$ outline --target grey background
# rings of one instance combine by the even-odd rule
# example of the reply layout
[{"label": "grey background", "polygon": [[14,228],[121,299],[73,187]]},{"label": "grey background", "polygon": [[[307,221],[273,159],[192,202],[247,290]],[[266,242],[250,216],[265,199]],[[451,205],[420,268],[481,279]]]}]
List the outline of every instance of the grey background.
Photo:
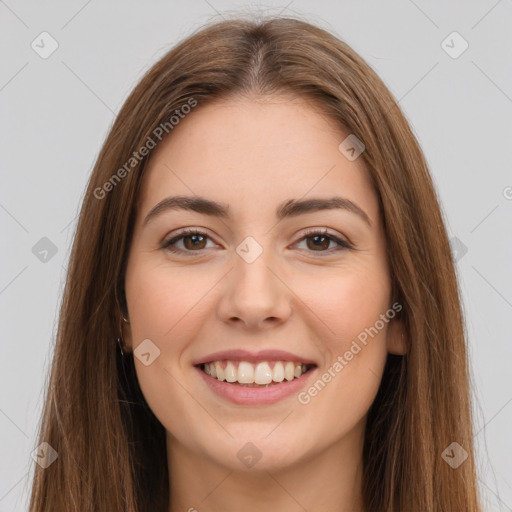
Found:
[{"label": "grey background", "polygon": [[[293,1],[266,3],[246,3],[221,0],[195,0],[188,2],[82,1],[54,2],[0,0],[0,29],[2,64],[0,71],[1,153],[0,219],[2,234],[0,289],[1,326],[0,389],[0,512],[26,510],[39,419],[72,234],[84,187],[105,136],[119,108],[144,71],[178,41],[213,17],[238,11],[299,14],[337,34],[365,58],[395,94],[426,155],[441,201],[449,232],[459,250],[458,270],[468,328],[475,401],[475,427],[480,484],[488,511],[512,511],[512,381],[509,368],[512,361],[512,347],[509,323],[512,316],[512,177],[511,166],[512,126],[512,0],[433,2],[407,0],[382,2]],[[49,32],[60,46],[45,60],[30,47],[43,30]],[[451,58],[440,44],[455,30],[470,44],[458,58]],[[49,244],[40,238],[49,238],[58,252],[40,253]]]}]

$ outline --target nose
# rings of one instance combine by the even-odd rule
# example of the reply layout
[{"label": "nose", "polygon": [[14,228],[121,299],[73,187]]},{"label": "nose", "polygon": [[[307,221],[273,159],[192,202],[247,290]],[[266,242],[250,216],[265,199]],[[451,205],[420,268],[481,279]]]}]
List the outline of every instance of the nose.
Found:
[{"label": "nose", "polygon": [[293,295],[282,268],[271,255],[270,250],[264,250],[254,261],[250,262],[237,254],[234,255],[233,267],[230,272],[226,275],[217,313],[222,321],[233,324],[238,324],[246,330],[258,331],[273,328],[286,322],[291,315]]}]

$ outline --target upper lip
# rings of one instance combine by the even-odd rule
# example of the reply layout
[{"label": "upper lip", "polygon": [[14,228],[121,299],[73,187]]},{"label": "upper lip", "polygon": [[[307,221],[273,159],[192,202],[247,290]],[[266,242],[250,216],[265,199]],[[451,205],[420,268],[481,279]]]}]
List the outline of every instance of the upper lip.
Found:
[{"label": "upper lip", "polygon": [[268,349],[257,352],[252,352],[242,349],[232,349],[215,352],[193,361],[192,365],[200,365],[200,364],[223,360],[244,361],[255,363],[263,361],[287,361],[298,362],[317,366],[315,361],[311,359],[303,357],[293,353],[281,350]]}]

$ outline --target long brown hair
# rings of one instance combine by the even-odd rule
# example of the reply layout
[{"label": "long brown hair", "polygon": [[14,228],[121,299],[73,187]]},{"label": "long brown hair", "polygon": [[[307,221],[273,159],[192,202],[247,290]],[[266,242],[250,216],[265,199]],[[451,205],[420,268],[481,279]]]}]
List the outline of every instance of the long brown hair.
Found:
[{"label": "long brown hair", "polygon": [[[209,24],[168,52],[144,76],[124,104],[103,145],[87,187],[73,243],[38,443],[47,442],[58,454],[57,460],[45,469],[36,464],[30,504],[30,512],[167,512],[169,504],[169,488],[164,429],[145,402],[137,382],[132,356],[121,357],[115,342],[120,333],[119,317],[125,309],[124,273],[137,207],[138,192],[152,149],[142,158],[139,153],[162,125],[172,138],[170,119],[183,105],[197,103],[196,109],[212,100],[237,94],[270,95],[283,92],[315,100],[320,109],[365,143],[362,155],[377,194],[387,240],[393,297],[403,305],[401,316],[407,331],[408,351],[405,356],[388,355],[381,386],[368,414],[363,457],[364,464],[363,493],[367,512],[403,512],[480,511],[474,460],[470,391],[465,328],[453,260],[437,196],[421,149],[393,96],[369,65],[343,41],[324,30],[297,18],[272,17],[260,20],[238,18]],[[470,455],[454,470],[441,455],[455,441]]]}]

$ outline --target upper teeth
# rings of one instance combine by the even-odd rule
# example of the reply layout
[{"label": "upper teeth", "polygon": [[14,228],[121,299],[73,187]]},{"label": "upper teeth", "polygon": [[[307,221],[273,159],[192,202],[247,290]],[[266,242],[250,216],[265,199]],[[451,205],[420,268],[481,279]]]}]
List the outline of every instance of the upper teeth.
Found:
[{"label": "upper teeth", "polygon": [[266,362],[261,362],[254,364],[244,361],[214,361],[216,362],[204,363],[204,369],[205,373],[221,381],[225,380],[231,383],[236,382],[244,384],[251,384],[253,383],[261,385],[268,384],[272,382],[281,382],[285,379],[290,381],[301,376],[308,368],[305,364],[288,361]]}]

